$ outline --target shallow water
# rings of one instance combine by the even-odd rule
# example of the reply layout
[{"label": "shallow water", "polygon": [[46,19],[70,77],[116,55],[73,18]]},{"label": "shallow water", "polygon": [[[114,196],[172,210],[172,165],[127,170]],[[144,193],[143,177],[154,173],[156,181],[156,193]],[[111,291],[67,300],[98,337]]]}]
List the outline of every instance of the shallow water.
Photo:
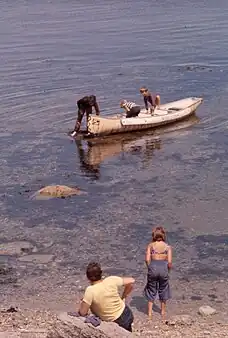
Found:
[{"label": "shallow water", "polygon": [[[11,261],[24,280],[39,276],[38,289],[45,280],[52,278],[54,286],[63,281],[62,276],[83,275],[85,264],[92,259],[99,259],[108,273],[132,274],[143,280],[145,273],[143,263],[145,247],[149,240],[152,227],[156,224],[164,224],[168,231],[168,238],[174,249],[175,270],[173,274],[174,279],[185,276],[196,280],[228,278],[227,252],[228,236],[227,232],[228,152],[227,86],[228,56],[228,5],[226,1],[184,1],[164,1],[157,3],[149,1],[100,1],[95,5],[90,2],[59,1],[33,1],[1,2],[0,37],[0,117],[1,185],[0,189],[1,217],[0,227],[2,240],[28,240],[36,243],[41,253],[55,253],[55,262],[47,268],[29,264],[22,265],[16,260]],[[159,130],[117,137],[111,140],[102,140],[97,144],[75,143],[67,137],[67,133],[74,125],[76,112],[75,105],[77,99],[89,93],[96,93],[103,115],[117,112],[120,98],[128,98],[143,103],[137,89],[142,85],[146,85],[153,91],[160,93],[162,102],[193,96],[203,96],[204,102],[197,112],[196,116],[175,126]],[[28,198],[42,186],[53,183],[79,187],[89,194],[62,200],[36,201]],[[23,293],[29,292],[26,283],[22,282]]]}]

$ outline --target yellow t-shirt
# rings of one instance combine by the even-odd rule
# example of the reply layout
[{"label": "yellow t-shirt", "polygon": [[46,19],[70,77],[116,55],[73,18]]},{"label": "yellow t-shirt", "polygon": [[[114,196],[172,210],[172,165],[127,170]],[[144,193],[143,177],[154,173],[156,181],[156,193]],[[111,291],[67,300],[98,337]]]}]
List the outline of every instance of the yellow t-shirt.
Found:
[{"label": "yellow t-shirt", "polygon": [[115,276],[110,276],[98,283],[87,287],[84,296],[83,301],[89,305],[91,310],[93,314],[97,315],[101,320],[108,321],[113,321],[120,317],[123,312],[125,307],[125,303],[120,297],[118,290],[118,286],[119,287],[123,286],[123,278]]}]

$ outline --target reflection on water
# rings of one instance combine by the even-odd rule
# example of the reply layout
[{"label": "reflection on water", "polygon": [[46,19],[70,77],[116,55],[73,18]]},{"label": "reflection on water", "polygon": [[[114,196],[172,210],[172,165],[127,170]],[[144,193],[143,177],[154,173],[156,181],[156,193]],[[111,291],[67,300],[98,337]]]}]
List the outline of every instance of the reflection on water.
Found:
[{"label": "reflection on water", "polygon": [[[0,40],[0,115],[1,119],[0,132],[1,171],[0,204],[1,208],[0,229],[2,239],[17,239],[34,241],[41,252],[55,254],[56,260],[53,266],[47,267],[46,277],[37,277],[37,265],[23,263],[22,267],[26,281],[20,288],[7,288],[11,299],[21,291],[26,295],[30,292],[27,282],[30,277],[33,293],[39,296],[41,287],[58,292],[58,282],[69,283],[62,289],[69,291],[76,279],[74,273],[78,275],[78,281],[84,274],[84,267],[90,259],[97,259],[112,272],[116,261],[121,272],[138,275],[141,282],[146,274],[143,265],[145,247],[151,235],[152,224],[161,223],[168,229],[170,242],[174,245],[175,267],[172,278],[176,278],[179,288],[179,277],[187,276],[191,268],[197,268],[199,259],[207,269],[217,267],[221,275],[227,276],[225,261],[221,262],[221,253],[227,253],[205,236],[200,243],[206,241],[217,250],[205,251],[205,258],[199,257],[195,241],[198,235],[207,234],[218,236],[227,233],[227,221],[228,143],[227,133],[228,9],[227,2],[201,1],[166,1],[165,6],[163,1],[89,1],[18,1],[1,1]],[[75,101],[84,95],[95,94],[99,102],[102,115],[116,114],[120,99],[125,98],[143,104],[139,89],[144,84],[161,95],[161,102],[167,102],[190,96],[203,96],[204,103],[197,112],[200,117],[200,122],[195,118],[164,128],[143,133],[125,134],[105,139],[76,142],[70,142],[65,133],[75,124]],[[79,187],[89,193],[85,196],[41,202],[30,200],[29,195],[48,184],[61,184]],[[195,291],[201,273],[196,269],[192,286]],[[48,248],[44,246],[44,240],[53,240],[53,245]],[[178,236],[179,228],[183,229],[183,237]],[[177,15],[177,8],[181,8],[181,15]],[[36,272],[36,279],[32,279],[33,271]]]},{"label": "reflection on water", "polygon": [[95,180],[99,180],[100,176],[100,164],[106,160],[118,155],[122,153],[141,154],[141,158],[144,169],[149,165],[155,150],[161,149],[162,143],[160,136],[165,133],[170,133],[181,134],[183,130],[199,122],[199,118],[195,115],[193,115],[187,119],[171,125],[162,127],[145,132],[141,131],[132,133],[127,133],[105,137],[86,140],[75,140],[76,147],[80,163],[80,170],[86,175]]},{"label": "reflection on water", "polygon": [[75,142],[77,150],[80,163],[80,169],[83,173],[88,174],[88,176],[95,180],[99,179],[100,175],[100,170],[99,163],[101,162],[95,163],[89,163],[91,162],[87,159],[90,157],[91,149],[93,149],[93,147],[89,146],[89,141],[88,144],[88,148],[86,151],[81,140],[75,140]]}]

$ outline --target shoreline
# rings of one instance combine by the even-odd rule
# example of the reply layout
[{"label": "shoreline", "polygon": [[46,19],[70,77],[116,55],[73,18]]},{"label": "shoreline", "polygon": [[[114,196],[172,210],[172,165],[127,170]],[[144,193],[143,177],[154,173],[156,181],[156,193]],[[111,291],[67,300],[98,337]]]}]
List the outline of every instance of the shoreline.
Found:
[{"label": "shoreline", "polygon": [[[228,333],[228,322],[224,317],[222,321],[220,318],[220,311],[213,315],[206,317],[200,316],[194,309],[187,307],[182,307],[180,310],[178,315],[174,315],[173,311],[165,320],[161,320],[160,316],[156,311],[152,320],[148,320],[147,316],[133,308],[135,319],[133,329],[132,337],[149,337],[154,338],[158,336],[161,337],[215,337],[227,337]],[[4,313],[1,311],[6,310],[6,307],[1,307],[0,318],[1,325],[0,328],[0,337],[12,337],[5,334],[13,333],[18,335],[30,332],[32,338],[32,333],[40,334],[36,337],[46,337],[47,332],[53,328],[59,316],[63,311],[58,310],[42,309],[23,307],[17,309],[18,312],[12,313]],[[115,335],[115,337],[122,337],[119,335]]]},{"label": "shoreline", "polygon": [[[12,330],[16,328],[26,330],[29,326],[41,329],[54,323],[59,313],[78,310],[78,305],[88,283],[84,270],[75,268],[68,264],[63,264],[62,251],[50,246],[51,242],[45,243],[46,249],[41,256],[35,245],[30,242],[6,242],[2,243],[2,253],[8,253],[10,260],[7,264],[7,256],[2,256],[5,263],[6,274],[4,274],[4,264],[0,273],[1,309],[7,309],[11,307],[18,307],[19,311],[11,314],[0,313],[1,321],[1,330],[8,329],[4,322],[10,320],[8,328]],[[161,318],[156,305],[153,320],[149,321],[146,313],[147,303],[142,294],[146,280],[146,268],[139,264],[133,275],[136,275],[136,283],[133,291],[127,302],[132,309],[135,317],[134,326],[134,333],[142,337],[155,337],[154,331],[157,335],[157,330],[162,333],[161,337],[181,337],[207,337],[205,336],[216,337],[216,332],[227,332],[228,314],[227,310],[228,296],[228,280],[225,275],[214,274],[212,269],[206,273],[196,273],[201,267],[198,262],[196,272],[192,274],[188,272],[194,262],[189,265],[187,260],[180,263],[181,255],[178,259],[171,274],[171,286],[172,298],[167,305],[167,321],[171,317],[185,315],[190,316],[193,320],[191,324],[165,325]],[[208,305],[215,309],[217,313],[207,318],[201,317],[198,313],[199,306]],[[123,270],[103,264],[104,275],[123,275]],[[217,337],[228,337],[222,333]],[[76,255],[77,251],[71,251]],[[33,258],[30,262],[28,257]],[[52,259],[54,253],[56,258]],[[133,270],[128,270],[128,274]],[[24,317],[29,319],[24,321]],[[177,268],[179,266],[183,269]]]},{"label": "shoreline", "polygon": [[[156,338],[159,332],[159,337],[224,337],[228,337],[228,317],[226,301],[220,302],[202,300],[176,299],[177,291],[174,292],[174,298],[167,304],[167,316],[163,321],[158,311],[159,303],[156,301],[153,314],[153,319],[149,320],[146,314],[146,301],[142,297],[138,287],[127,301],[134,313],[133,337],[138,336]],[[17,297],[10,297],[2,302],[0,311],[1,325],[0,333],[5,332],[19,332],[33,330],[47,330],[54,325],[60,313],[71,311],[77,311],[81,296],[81,292],[74,293],[64,291],[53,293],[49,291],[28,298],[19,293]],[[216,310],[215,314],[205,317],[198,314],[199,307],[203,305],[208,305],[212,307]],[[1,311],[12,307],[18,307],[18,312],[12,313],[4,313]],[[183,315],[188,317],[187,321],[181,319]],[[180,322],[172,324],[176,317]],[[227,286],[223,285],[223,291],[227,290]],[[172,323],[166,323],[167,321]]]}]

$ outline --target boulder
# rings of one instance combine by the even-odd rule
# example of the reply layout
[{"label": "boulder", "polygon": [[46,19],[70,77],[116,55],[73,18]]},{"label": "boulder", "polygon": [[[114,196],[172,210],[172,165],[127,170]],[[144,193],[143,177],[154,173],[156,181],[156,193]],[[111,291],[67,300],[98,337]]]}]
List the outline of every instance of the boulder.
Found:
[{"label": "boulder", "polygon": [[86,193],[80,190],[80,189],[76,187],[72,188],[64,185],[49,185],[51,186],[47,186],[39,190],[34,194],[31,197],[31,199],[36,199],[40,200],[41,199],[60,198],[65,198],[70,196],[77,195],[85,194]]},{"label": "boulder", "polygon": [[117,324],[113,323],[102,322],[100,326],[95,327],[90,324],[84,323],[80,318],[68,316],[67,312],[59,315],[57,320],[49,331],[47,337],[48,338],[112,338],[116,337],[123,338],[132,337],[133,335],[129,332],[118,326]]},{"label": "boulder", "polygon": [[209,316],[215,314],[217,311],[213,308],[207,305],[203,305],[205,306],[201,306],[198,311],[199,314],[203,316]]}]

